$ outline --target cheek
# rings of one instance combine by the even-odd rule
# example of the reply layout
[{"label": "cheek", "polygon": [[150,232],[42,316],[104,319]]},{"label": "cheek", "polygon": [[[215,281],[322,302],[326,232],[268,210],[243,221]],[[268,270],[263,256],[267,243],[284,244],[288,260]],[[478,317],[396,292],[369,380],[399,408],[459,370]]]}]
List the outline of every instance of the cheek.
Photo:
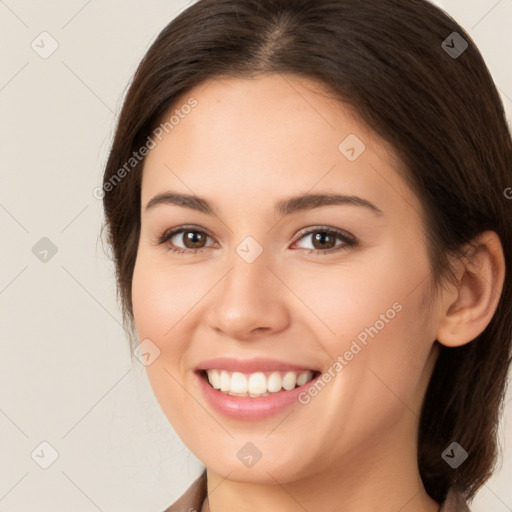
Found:
[{"label": "cheek", "polygon": [[392,340],[399,340],[407,333],[391,334],[403,323],[412,328],[424,319],[424,290],[428,282],[429,270],[428,259],[420,244],[414,245],[406,245],[398,240],[393,240],[365,253],[349,255],[338,265],[307,265],[282,270],[283,279],[296,296],[300,298],[300,302],[292,298],[295,311],[300,311],[299,321],[307,320],[310,327],[316,327],[315,336],[325,347],[331,356],[349,348],[351,340],[358,337],[363,342],[378,331],[378,337],[387,337],[386,332]]},{"label": "cheek", "polygon": [[[187,317],[190,318],[194,305],[199,303],[210,285],[199,277],[196,270],[186,271],[176,267],[171,268],[162,263],[162,259],[153,258],[142,251],[139,255],[134,270],[132,285],[132,301],[135,321],[139,337],[154,337],[157,344],[162,344],[166,339],[173,340],[172,346],[176,349],[180,347],[180,342],[172,335],[189,324],[185,323],[179,323]],[[167,346],[160,346],[161,350],[166,350]]]},{"label": "cheek", "polygon": [[204,293],[199,288],[196,281],[191,285],[190,276],[176,270],[162,267],[162,262],[156,261],[142,250],[138,256],[134,271],[132,283],[132,300],[135,323],[139,340],[148,338],[160,349],[160,355],[149,365],[145,367],[151,387],[164,413],[173,426],[177,426],[182,438],[187,438],[178,426],[190,424],[192,418],[187,413],[190,408],[190,395],[185,392],[182,384],[184,379],[182,366],[187,348],[187,341],[190,337],[185,331],[190,328],[184,318],[191,318],[191,309]]},{"label": "cheek", "polygon": [[132,301],[135,324],[139,340],[148,339],[158,347],[160,354],[146,369],[147,374],[155,395],[160,404],[164,406],[166,415],[171,419],[172,411],[179,407],[184,399],[178,382],[183,380],[182,370],[183,356],[186,352],[188,337],[183,329],[189,328],[186,319],[193,305],[198,299],[199,290],[197,286],[187,286],[187,281],[182,273],[162,268],[162,263],[156,261],[142,251],[138,256],[134,271],[132,283]]},{"label": "cheek", "polygon": [[374,311],[377,313],[384,312],[384,316],[379,319],[375,314],[353,339],[361,347],[361,351],[352,360],[347,368],[351,373],[353,379],[347,379],[348,394],[357,398],[353,403],[354,415],[362,419],[367,418],[369,433],[373,433],[369,423],[374,422],[378,431],[391,430],[400,417],[406,422],[419,420],[424,393],[432,370],[429,363],[434,337],[428,324],[429,320],[422,308],[424,295],[428,292],[425,283],[409,295],[403,291],[399,302],[394,302],[395,308],[384,310],[387,303],[383,304],[384,308]]},{"label": "cheek", "polygon": [[340,405],[347,410],[361,408],[354,417],[378,416],[391,418],[404,403],[412,405],[416,398],[415,393],[422,382],[424,367],[434,339],[434,330],[426,309],[429,280],[429,264],[425,253],[417,247],[394,244],[375,252],[372,261],[350,262],[350,272],[344,267],[326,269],[320,267],[308,273],[308,278],[299,280],[290,272],[287,281],[299,297],[307,297],[307,314],[311,319],[309,326],[317,325],[316,336],[330,360],[327,365],[332,365],[341,358],[342,369],[332,371],[341,378],[334,378],[337,398],[331,402],[332,409],[329,413],[334,418]]}]

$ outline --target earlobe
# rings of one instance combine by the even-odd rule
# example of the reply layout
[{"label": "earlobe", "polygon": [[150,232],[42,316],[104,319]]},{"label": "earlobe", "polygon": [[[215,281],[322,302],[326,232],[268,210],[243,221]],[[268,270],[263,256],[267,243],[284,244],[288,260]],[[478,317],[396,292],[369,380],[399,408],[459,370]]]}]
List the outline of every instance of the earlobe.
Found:
[{"label": "earlobe", "polygon": [[453,287],[445,292],[446,302],[445,308],[441,313],[440,321],[436,339],[445,346],[454,347],[469,343],[482,333],[490,322],[496,310],[503,289],[505,272],[505,261],[501,242],[498,235],[493,231],[486,231],[477,236],[459,263],[461,270],[457,288]]}]

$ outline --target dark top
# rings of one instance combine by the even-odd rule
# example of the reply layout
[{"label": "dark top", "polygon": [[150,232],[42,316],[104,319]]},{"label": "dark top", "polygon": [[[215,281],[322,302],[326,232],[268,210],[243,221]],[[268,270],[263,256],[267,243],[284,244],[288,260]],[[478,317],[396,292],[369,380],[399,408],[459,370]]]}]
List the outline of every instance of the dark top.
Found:
[{"label": "dark top", "polygon": [[[191,485],[181,497],[163,512],[199,512],[207,495],[207,486],[206,471],[204,471]],[[445,500],[441,505],[440,512],[471,512],[462,494],[451,488]],[[206,507],[207,512],[209,512],[209,508]]]}]

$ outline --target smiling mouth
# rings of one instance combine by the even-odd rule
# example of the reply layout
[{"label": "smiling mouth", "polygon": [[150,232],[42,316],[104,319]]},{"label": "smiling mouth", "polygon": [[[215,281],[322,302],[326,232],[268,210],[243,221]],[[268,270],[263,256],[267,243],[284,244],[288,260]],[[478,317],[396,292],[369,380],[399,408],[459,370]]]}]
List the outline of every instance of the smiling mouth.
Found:
[{"label": "smiling mouth", "polygon": [[292,390],[296,388],[307,384],[321,373],[315,370],[295,371],[286,371],[258,372],[250,373],[234,372],[218,369],[209,369],[200,371],[202,376],[211,387],[221,393],[232,396],[256,398],[268,396],[273,394]]}]

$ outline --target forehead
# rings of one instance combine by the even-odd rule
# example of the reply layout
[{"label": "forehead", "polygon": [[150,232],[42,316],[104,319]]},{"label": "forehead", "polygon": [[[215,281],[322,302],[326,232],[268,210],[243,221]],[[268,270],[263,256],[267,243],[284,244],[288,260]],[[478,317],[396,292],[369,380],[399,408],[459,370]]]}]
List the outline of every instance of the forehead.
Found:
[{"label": "forehead", "polygon": [[[168,188],[206,196],[221,195],[224,200],[238,196],[241,204],[257,198],[262,204],[270,197],[329,190],[341,193],[366,195],[371,202],[393,205],[399,199],[414,207],[415,199],[397,172],[399,163],[392,149],[359,119],[351,107],[334,99],[321,84],[292,75],[272,74],[250,79],[232,78],[213,79],[192,89],[178,99],[164,118],[163,123],[174,114],[172,129],[164,130],[145,160],[142,188],[143,201]],[[193,108],[184,107],[189,104],[196,104]]]}]

